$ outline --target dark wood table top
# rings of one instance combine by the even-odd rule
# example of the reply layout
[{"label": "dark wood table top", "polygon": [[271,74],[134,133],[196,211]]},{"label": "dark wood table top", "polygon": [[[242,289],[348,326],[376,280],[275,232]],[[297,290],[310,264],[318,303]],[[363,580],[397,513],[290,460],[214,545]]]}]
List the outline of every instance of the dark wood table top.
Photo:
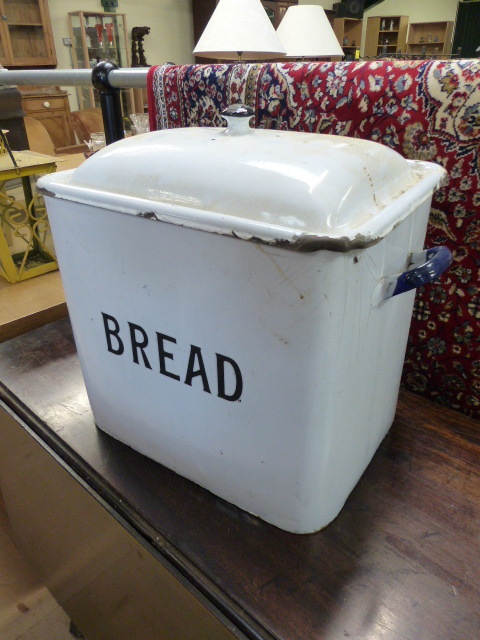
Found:
[{"label": "dark wood table top", "polygon": [[284,532],[242,511],[100,432],[94,425],[68,320],[61,320],[0,345],[0,398],[22,419],[133,526],[137,533],[170,561],[250,638],[276,638],[284,640],[336,640],[347,638],[362,640],[472,640],[480,637],[480,423],[407,392],[401,392],[395,422],[337,519],[323,531],[305,536]]}]

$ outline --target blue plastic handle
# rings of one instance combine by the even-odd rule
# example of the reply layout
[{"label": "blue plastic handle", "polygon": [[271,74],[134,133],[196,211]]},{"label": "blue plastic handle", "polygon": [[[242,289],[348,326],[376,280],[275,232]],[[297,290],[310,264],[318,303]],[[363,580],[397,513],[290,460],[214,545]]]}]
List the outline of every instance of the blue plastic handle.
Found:
[{"label": "blue plastic handle", "polygon": [[399,275],[393,293],[387,297],[392,297],[419,287],[436,279],[449,268],[452,262],[453,258],[451,251],[445,246],[440,246],[423,251],[419,253],[412,254],[410,263],[419,265]]}]

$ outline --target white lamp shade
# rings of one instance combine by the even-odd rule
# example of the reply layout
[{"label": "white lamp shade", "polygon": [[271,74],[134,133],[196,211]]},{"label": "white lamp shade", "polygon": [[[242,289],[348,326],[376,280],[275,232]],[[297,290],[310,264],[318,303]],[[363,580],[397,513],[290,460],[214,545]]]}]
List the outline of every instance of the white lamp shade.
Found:
[{"label": "white lamp shade", "polygon": [[289,7],[277,30],[277,34],[285,47],[287,57],[304,58],[343,56],[343,51],[322,7],[315,5],[298,5]]},{"label": "white lamp shade", "polygon": [[193,52],[193,54],[222,59],[237,59],[240,53],[243,59],[262,59],[276,57],[285,55],[285,50],[270,21],[260,0],[220,0]]}]

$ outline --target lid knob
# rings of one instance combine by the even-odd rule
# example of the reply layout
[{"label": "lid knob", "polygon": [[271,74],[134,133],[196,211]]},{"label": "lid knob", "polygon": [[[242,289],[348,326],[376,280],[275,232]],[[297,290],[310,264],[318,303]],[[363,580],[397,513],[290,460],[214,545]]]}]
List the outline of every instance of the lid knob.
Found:
[{"label": "lid knob", "polygon": [[255,115],[255,111],[250,107],[240,103],[236,103],[231,105],[222,111],[222,116],[227,122],[227,128],[224,133],[227,135],[244,135],[251,132],[250,124],[250,119]]}]

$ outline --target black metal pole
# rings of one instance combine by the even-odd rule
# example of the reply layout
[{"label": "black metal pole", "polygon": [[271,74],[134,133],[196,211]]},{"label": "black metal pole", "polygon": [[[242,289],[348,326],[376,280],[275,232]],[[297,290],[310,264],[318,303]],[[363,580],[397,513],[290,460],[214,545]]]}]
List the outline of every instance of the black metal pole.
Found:
[{"label": "black metal pole", "polygon": [[124,138],[124,131],[122,119],[122,111],[120,97],[120,89],[112,87],[108,79],[108,75],[111,70],[118,69],[117,64],[107,61],[101,61],[95,65],[92,71],[92,84],[99,91],[104,126],[106,143],[108,145],[116,141]]}]

